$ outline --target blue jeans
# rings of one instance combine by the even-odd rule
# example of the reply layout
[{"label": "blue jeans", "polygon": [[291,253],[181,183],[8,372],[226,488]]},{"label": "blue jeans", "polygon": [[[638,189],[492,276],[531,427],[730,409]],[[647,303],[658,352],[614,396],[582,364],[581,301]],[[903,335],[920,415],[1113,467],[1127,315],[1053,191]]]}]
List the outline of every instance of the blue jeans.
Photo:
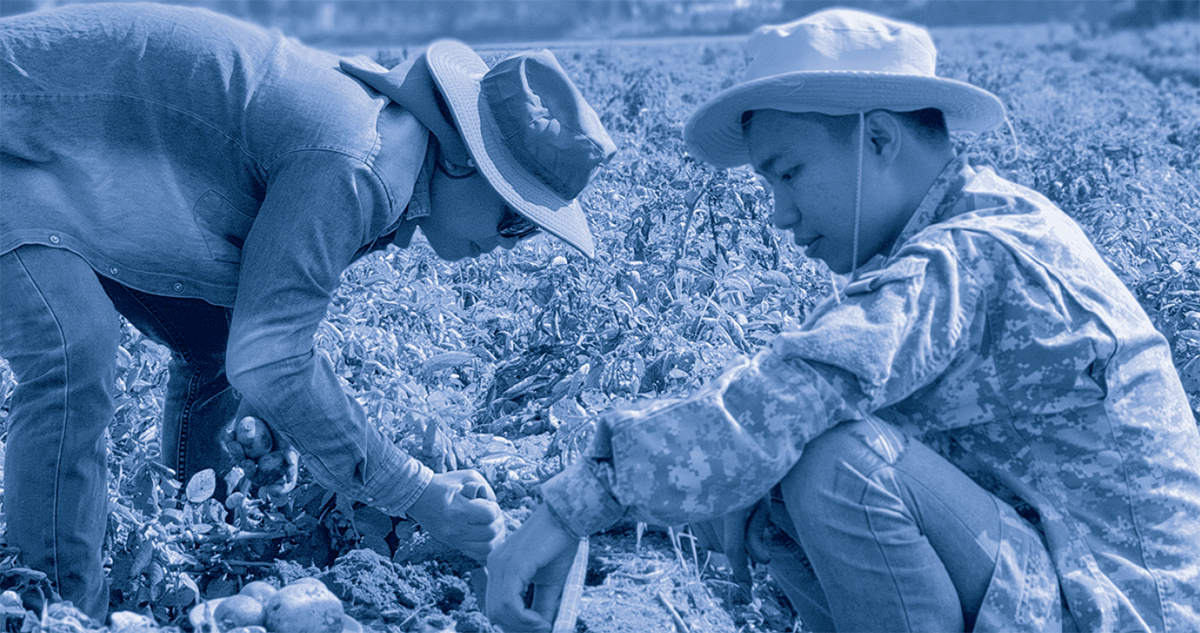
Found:
[{"label": "blue jeans", "polygon": [[5,509],[9,544],[21,548],[24,564],[48,573],[62,597],[96,618],[103,618],[109,605],[101,556],[107,518],[106,430],[114,412],[113,390],[120,312],[148,337],[171,348],[172,358],[162,433],[163,459],[184,480],[200,469],[220,466],[219,428],[236,414],[239,399],[225,380],[223,359],[228,330],[228,310],[200,301],[149,296],[100,278],[85,261],[66,249],[25,246],[0,256],[0,355],[7,359],[18,382],[11,400],[5,465]]},{"label": "blue jeans", "polygon": [[1032,533],[1036,530],[1024,520],[1002,522],[1001,513],[1017,513],[932,450],[877,418],[840,424],[806,445],[802,458],[770,495],[766,545],[771,557],[770,571],[800,615],[805,631],[914,631],[939,632],[972,630],[995,570],[1001,535],[1016,522]]},{"label": "blue jeans", "polygon": [[186,483],[197,471],[214,467],[220,474],[232,466],[220,444],[220,431],[237,415],[241,398],[226,380],[225,357],[232,310],[195,299],[184,299],[151,295],[123,286],[103,277],[98,278],[117,311],[148,338],[169,348],[172,352],[161,431],[162,461],[174,470],[180,483]]}]

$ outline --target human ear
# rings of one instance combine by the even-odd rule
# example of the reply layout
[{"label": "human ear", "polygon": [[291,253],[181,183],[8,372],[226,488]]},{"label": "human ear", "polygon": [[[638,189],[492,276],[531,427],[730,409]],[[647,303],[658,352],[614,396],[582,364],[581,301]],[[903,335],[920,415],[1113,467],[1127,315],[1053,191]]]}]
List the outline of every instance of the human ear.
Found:
[{"label": "human ear", "polygon": [[894,160],[899,154],[900,147],[902,143],[902,126],[899,120],[888,111],[879,110],[868,113],[864,118],[865,132],[865,145],[864,150],[868,150],[888,162]]}]

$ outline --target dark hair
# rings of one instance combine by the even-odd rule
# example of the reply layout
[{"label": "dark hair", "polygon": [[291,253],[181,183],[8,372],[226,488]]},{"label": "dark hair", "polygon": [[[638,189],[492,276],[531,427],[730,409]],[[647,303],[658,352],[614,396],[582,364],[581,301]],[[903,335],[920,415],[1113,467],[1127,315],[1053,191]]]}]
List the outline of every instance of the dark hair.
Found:
[{"label": "dark hair", "polygon": [[[942,112],[934,107],[919,110],[903,112],[883,110],[893,115],[919,139],[929,145],[939,147],[949,144],[949,132]],[[795,116],[823,125],[833,139],[850,141],[850,136],[857,128],[858,114],[834,116],[811,112],[794,113]],[[741,123],[744,127],[753,118],[754,110],[742,113]]]},{"label": "dark hair", "polygon": [[906,112],[893,112],[899,119],[913,131],[918,138],[932,145],[939,146],[949,143],[949,131],[942,111],[935,108],[924,109]]}]

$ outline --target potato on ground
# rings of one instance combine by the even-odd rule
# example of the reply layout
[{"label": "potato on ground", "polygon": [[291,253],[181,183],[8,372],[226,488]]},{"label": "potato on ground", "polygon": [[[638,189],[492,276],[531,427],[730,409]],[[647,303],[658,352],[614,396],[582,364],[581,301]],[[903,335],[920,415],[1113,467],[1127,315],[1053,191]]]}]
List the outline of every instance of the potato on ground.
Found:
[{"label": "potato on ground", "polygon": [[268,485],[280,480],[287,473],[288,467],[286,459],[286,453],[282,451],[273,451],[262,456],[257,463],[257,467],[253,474],[248,474],[252,482],[261,486]]},{"label": "potato on ground", "polygon": [[237,423],[235,434],[238,441],[244,448],[244,453],[247,458],[257,459],[268,453],[273,446],[273,440],[270,429],[260,419],[250,416],[246,416]]},{"label": "potato on ground", "polygon": [[256,599],[265,605],[269,599],[278,590],[272,585],[263,581],[256,580],[248,583],[238,592],[241,595],[249,596]]},{"label": "potato on ground", "polygon": [[213,614],[213,618],[221,631],[228,631],[237,627],[260,626],[265,623],[265,608],[262,602],[249,595],[238,594],[225,598],[216,608]]},{"label": "potato on ground", "polygon": [[296,582],[280,589],[268,599],[266,606],[266,622],[268,631],[283,632],[326,633],[340,633],[343,629],[344,608],[340,600],[323,583],[317,582]]}]

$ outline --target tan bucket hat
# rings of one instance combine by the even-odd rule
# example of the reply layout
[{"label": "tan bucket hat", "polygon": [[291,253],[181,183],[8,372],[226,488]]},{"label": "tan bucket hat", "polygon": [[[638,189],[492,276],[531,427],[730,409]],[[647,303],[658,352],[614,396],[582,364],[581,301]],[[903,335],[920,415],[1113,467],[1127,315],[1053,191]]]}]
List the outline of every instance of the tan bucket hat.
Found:
[{"label": "tan bucket hat", "polygon": [[753,32],[746,43],[747,67],[742,82],[716,95],[694,112],[685,125],[684,136],[691,154],[717,167],[733,167],[751,162],[742,134],[742,114],[747,110],[770,109],[792,112],[812,112],[837,116],[882,109],[901,112],[932,108],[941,110],[951,131],[983,132],[999,126],[1005,119],[1005,107],[994,94],[970,84],[936,76],[936,49],[927,31],[915,25],[856,10],[832,9],[818,12],[787,24],[762,26]]},{"label": "tan bucket hat", "polygon": [[[468,159],[515,211],[591,258],[595,256],[594,240],[577,197],[589,183],[597,168],[610,159],[617,149],[596,114],[549,50],[534,50],[510,56],[489,69],[481,57],[461,41],[440,40],[430,44],[421,56],[387,71],[379,71],[373,62],[356,59],[340,61],[342,70],[389,97],[410,111],[438,137],[441,152],[457,167],[465,167]],[[442,95],[454,121],[446,120],[434,98],[434,89]]]},{"label": "tan bucket hat", "polygon": [[515,210],[592,258],[595,244],[584,214],[576,198],[589,183],[597,168],[611,158],[617,149],[596,114],[549,50],[524,52],[498,62],[492,69],[468,46],[452,39],[431,43],[426,52],[427,65],[455,118],[455,122],[479,170]]}]

